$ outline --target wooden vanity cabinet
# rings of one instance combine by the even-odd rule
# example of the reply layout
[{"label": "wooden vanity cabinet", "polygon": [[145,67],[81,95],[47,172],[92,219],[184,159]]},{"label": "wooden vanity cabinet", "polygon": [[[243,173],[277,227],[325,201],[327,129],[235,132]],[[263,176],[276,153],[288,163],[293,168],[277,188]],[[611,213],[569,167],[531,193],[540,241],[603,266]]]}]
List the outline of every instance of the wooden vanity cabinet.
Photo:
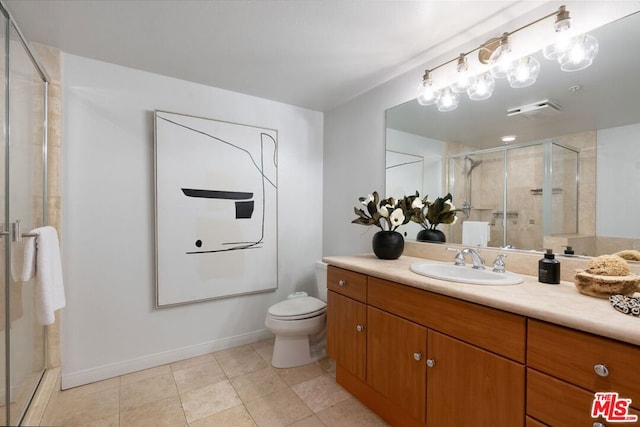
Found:
[{"label": "wooden vanity cabinet", "polygon": [[429,329],[428,334],[428,358],[429,366],[427,370],[427,415],[426,419],[428,427],[440,427],[455,426],[459,427],[494,426],[514,427],[523,425],[524,419],[525,378],[523,365],[441,333]]},{"label": "wooden vanity cabinet", "polygon": [[400,409],[419,422],[424,423],[425,416],[426,370],[427,331],[425,327],[373,307],[367,306],[368,329],[367,338],[367,384],[372,388],[396,404]]},{"label": "wooden vanity cabinet", "polygon": [[[640,348],[628,344],[536,320],[530,319],[528,323],[527,368],[527,414],[536,419],[550,426],[571,427],[578,425],[597,426],[619,425],[632,426],[640,426],[640,422],[630,423],[606,422],[602,417],[595,419],[591,417],[591,410],[595,392],[617,391],[620,398],[632,399],[632,405],[637,406],[640,402],[640,371],[636,368],[640,360]],[[638,415],[638,409],[630,408],[629,414]]]},{"label": "wooden vanity cabinet", "polygon": [[367,341],[366,337],[367,323],[366,293],[367,281],[367,276],[331,266],[329,265],[327,275],[327,285],[328,289],[327,302],[327,353],[339,365],[350,372],[361,381],[366,381],[366,361]]},{"label": "wooden vanity cabinet", "polygon": [[[341,270],[330,266],[328,314],[328,354],[337,361],[337,381],[358,398],[393,425],[403,426],[458,427],[488,425],[499,427],[524,426],[524,409],[525,373],[524,362],[526,322],[523,317],[372,277],[366,277],[366,304],[344,296],[341,292],[344,286],[335,287]],[[354,325],[363,324],[366,337],[354,331]],[[365,321],[361,318],[363,306],[366,311]],[[362,339],[367,350],[362,354]],[[354,310],[349,315],[343,310]],[[366,371],[362,376],[363,363]]]}]

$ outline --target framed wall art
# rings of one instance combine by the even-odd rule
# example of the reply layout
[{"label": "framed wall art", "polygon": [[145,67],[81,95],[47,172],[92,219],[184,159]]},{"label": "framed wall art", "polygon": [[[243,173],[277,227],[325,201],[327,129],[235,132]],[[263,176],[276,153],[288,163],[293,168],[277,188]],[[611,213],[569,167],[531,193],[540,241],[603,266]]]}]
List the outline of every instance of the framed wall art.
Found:
[{"label": "framed wall art", "polygon": [[156,306],[161,307],[230,296],[273,290],[277,288],[277,130],[159,111],[155,111],[155,142]]}]

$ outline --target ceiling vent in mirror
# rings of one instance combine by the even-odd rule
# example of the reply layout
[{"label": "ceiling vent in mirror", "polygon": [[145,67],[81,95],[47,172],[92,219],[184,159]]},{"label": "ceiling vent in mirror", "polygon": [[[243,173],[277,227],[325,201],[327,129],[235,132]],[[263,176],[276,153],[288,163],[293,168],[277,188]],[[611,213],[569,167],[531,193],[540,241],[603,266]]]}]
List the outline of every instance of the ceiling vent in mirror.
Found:
[{"label": "ceiling vent in mirror", "polygon": [[513,108],[507,110],[507,116],[523,116],[530,119],[549,117],[557,115],[561,111],[561,107],[557,104],[548,100],[544,100],[526,105]]}]

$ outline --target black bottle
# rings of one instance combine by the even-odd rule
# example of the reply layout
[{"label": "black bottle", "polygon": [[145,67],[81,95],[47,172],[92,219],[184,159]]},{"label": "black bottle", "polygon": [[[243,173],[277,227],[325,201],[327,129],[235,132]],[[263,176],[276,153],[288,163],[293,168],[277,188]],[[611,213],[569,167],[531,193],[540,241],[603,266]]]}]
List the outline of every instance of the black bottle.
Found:
[{"label": "black bottle", "polygon": [[556,260],[554,255],[551,249],[547,249],[543,259],[539,260],[539,268],[538,272],[539,276],[539,282],[549,284],[560,284],[560,262]]}]

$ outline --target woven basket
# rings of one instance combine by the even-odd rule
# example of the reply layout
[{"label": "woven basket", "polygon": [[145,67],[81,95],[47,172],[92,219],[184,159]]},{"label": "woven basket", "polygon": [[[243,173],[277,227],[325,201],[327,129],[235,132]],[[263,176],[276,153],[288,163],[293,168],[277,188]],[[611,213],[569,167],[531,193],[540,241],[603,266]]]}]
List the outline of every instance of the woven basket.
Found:
[{"label": "woven basket", "polygon": [[579,270],[575,276],[575,285],[579,292],[591,296],[602,298],[608,298],[612,295],[620,294],[628,296],[633,294],[640,289],[640,275],[632,274],[625,276],[611,276],[595,275]]}]

